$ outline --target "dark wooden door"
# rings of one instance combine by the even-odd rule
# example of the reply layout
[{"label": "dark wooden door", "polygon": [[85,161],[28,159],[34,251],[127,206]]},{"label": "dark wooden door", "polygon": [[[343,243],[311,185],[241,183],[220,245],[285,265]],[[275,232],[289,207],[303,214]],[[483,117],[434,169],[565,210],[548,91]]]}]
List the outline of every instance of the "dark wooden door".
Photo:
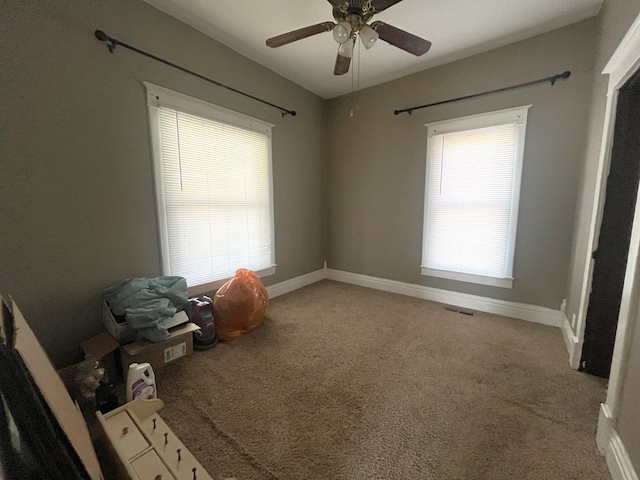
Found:
[{"label": "dark wooden door", "polygon": [[598,246],[593,255],[594,263],[592,286],[587,313],[585,333],[581,362],[581,370],[605,378],[609,377],[621,300],[633,220],[640,177],[640,72],[638,72],[619,91],[615,124],[614,139]]}]

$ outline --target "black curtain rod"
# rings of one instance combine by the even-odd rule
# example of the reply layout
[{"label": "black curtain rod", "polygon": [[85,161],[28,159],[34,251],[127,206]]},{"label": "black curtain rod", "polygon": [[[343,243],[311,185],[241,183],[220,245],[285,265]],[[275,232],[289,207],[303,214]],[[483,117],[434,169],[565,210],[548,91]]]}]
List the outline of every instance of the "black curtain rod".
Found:
[{"label": "black curtain rod", "polygon": [[473,94],[452,99],[414,107],[394,111],[394,116],[407,111],[410,115],[415,110],[454,102],[478,97],[491,94],[515,89],[542,83],[550,82],[552,86],[560,79],[567,79],[571,74],[570,70],[565,72],[548,77],[515,85],[510,86],[497,89],[480,93]]},{"label": "black curtain rod", "polygon": [[109,36],[104,32],[100,30],[96,30],[94,33],[96,38],[101,41],[106,43],[110,53],[113,53],[116,46],[120,46],[155,60],[201,79],[218,86],[229,90],[280,110],[283,116],[287,115],[296,116],[296,111],[290,110],[284,108],[241,91],[223,84],[173,63],[149,53],[127,44]]}]

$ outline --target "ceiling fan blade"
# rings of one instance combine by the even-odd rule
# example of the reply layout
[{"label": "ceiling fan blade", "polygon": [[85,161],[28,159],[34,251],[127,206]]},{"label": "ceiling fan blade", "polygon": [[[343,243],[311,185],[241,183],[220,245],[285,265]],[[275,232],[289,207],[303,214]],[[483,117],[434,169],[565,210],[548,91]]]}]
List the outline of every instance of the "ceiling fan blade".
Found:
[{"label": "ceiling fan blade", "polygon": [[266,40],[266,45],[272,48],[276,48],[311,36],[332,30],[335,24],[332,22],[324,22],[318,24],[302,28],[270,38]]},{"label": "ceiling fan blade", "polygon": [[390,44],[395,46],[412,54],[418,56],[422,55],[428,51],[432,43],[405,31],[379,21],[371,23],[371,27],[379,33],[379,38]]},{"label": "ceiling fan blade", "polygon": [[371,4],[373,8],[374,8],[376,12],[380,12],[398,3],[403,0],[372,0]]},{"label": "ceiling fan blade", "polygon": [[338,7],[344,4],[346,0],[328,0],[330,4],[331,4],[336,7]]},{"label": "ceiling fan blade", "polygon": [[334,75],[341,75],[346,74],[349,70],[351,59],[350,57],[345,57],[338,54],[336,60],[334,70]]}]

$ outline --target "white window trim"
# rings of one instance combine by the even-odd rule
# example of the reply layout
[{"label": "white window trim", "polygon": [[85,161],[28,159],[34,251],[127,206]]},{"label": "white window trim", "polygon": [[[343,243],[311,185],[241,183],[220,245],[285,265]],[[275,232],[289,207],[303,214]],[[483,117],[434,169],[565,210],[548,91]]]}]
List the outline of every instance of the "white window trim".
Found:
[{"label": "white window trim", "polygon": [[429,276],[465,282],[499,287],[504,288],[512,288],[513,282],[513,278],[501,278],[478,275],[435,269],[421,266],[421,274],[425,276]]},{"label": "white window trim", "polygon": [[[167,107],[183,112],[220,122],[252,130],[266,134],[269,141],[269,156],[268,161],[271,229],[271,266],[257,271],[256,275],[263,277],[276,274],[275,251],[275,237],[273,187],[272,152],[271,143],[272,137],[271,130],[275,125],[233,111],[147,82],[142,82],[147,91],[147,101],[154,172],[154,186],[156,197],[156,205],[159,241],[161,246],[160,251],[163,275],[171,275],[169,253],[169,246],[161,149],[161,140],[158,134],[159,128],[157,115],[152,114],[152,109]],[[198,295],[213,291],[221,287],[230,278],[226,278],[202,284],[189,286],[188,295]]]},{"label": "white window trim", "polygon": [[502,278],[435,269],[421,265],[421,275],[428,276],[511,289],[513,285],[513,265],[518,217],[519,203],[524,151],[524,136],[530,104],[518,107],[425,124],[427,128],[427,145],[423,229],[423,247],[422,253],[423,259],[427,246],[427,237],[424,233],[424,229],[429,219],[428,200],[429,170],[428,162],[431,157],[432,143],[428,140],[435,135],[438,135],[499,125],[516,121],[518,131],[517,133],[519,140],[517,144],[513,189],[515,193],[512,197],[512,213],[507,256],[507,271],[511,273],[508,277]]}]

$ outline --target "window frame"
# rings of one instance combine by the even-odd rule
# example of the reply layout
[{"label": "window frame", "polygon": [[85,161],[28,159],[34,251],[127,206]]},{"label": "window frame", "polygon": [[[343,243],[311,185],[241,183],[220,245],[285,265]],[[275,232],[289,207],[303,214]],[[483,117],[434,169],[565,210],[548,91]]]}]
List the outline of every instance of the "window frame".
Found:
[{"label": "window frame", "polygon": [[[427,129],[427,141],[423,227],[423,240],[421,266],[421,275],[472,283],[512,289],[514,279],[513,272],[522,173],[528,111],[533,105],[525,105],[517,107],[429,123],[424,125]],[[428,245],[427,230],[429,223],[429,203],[430,165],[433,146],[432,136],[478,129],[505,124],[516,123],[516,143],[515,160],[511,204],[511,214],[509,224],[509,235],[505,268],[507,273],[505,277],[497,277],[437,269],[425,266]]]},{"label": "window frame", "polygon": [[[159,133],[159,116],[156,111],[161,107],[173,109],[180,112],[236,127],[254,131],[265,135],[268,143],[268,175],[271,254],[270,266],[255,272],[261,277],[272,275],[276,273],[275,251],[275,232],[272,155],[272,129],[275,125],[254,118],[169,89],[147,82],[142,82],[146,89],[147,105],[152,154],[156,211],[162,271],[162,275],[171,275],[169,240],[164,182],[161,139]],[[189,295],[198,295],[219,289],[230,277],[189,286],[188,291]]]}]

